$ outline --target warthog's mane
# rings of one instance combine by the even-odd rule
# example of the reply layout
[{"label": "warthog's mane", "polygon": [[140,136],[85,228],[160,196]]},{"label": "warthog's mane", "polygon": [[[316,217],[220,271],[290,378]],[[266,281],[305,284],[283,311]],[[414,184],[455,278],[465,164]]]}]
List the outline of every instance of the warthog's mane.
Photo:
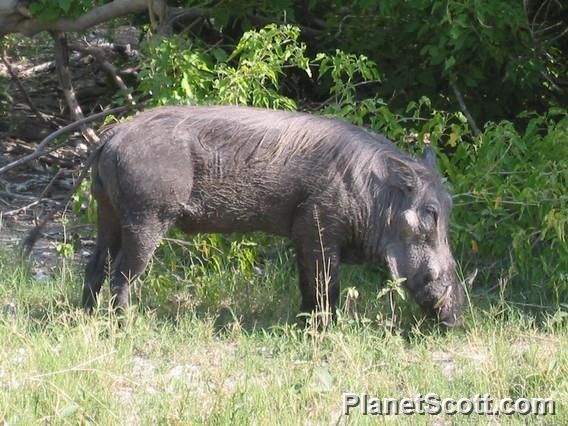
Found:
[{"label": "warthog's mane", "polygon": [[198,135],[199,141],[206,150],[212,146],[228,148],[237,158],[248,158],[265,156],[267,161],[286,163],[299,157],[304,161],[316,161],[320,165],[327,165],[330,173],[356,180],[355,185],[368,190],[373,179],[383,180],[396,171],[392,166],[398,164],[423,178],[433,175],[421,162],[396,148],[394,144],[382,136],[338,119],[302,113],[247,107],[223,106],[210,107],[160,107],[141,113],[131,123],[135,127],[129,130],[135,132],[137,138],[154,138],[153,134],[145,135],[145,129],[136,130],[136,125],[149,124],[154,128],[160,127],[160,135],[166,137],[170,134],[172,138],[183,138],[188,131]]}]

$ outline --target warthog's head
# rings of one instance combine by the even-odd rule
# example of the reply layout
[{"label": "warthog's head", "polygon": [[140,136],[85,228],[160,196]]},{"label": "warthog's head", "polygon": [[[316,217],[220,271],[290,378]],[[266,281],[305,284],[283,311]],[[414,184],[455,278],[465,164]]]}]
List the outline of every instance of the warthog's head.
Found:
[{"label": "warthog's head", "polygon": [[427,147],[418,161],[407,162],[403,160],[395,159],[388,161],[388,181],[392,183],[389,218],[388,223],[383,235],[382,251],[393,278],[406,278],[404,285],[424,312],[446,326],[454,326],[461,323],[460,308],[464,300],[464,290],[456,275],[456,266],[451,251],[449,239],[449,218],[452,207],[452,199],[445,188],[437,171],[435,157],[431,148]]}]

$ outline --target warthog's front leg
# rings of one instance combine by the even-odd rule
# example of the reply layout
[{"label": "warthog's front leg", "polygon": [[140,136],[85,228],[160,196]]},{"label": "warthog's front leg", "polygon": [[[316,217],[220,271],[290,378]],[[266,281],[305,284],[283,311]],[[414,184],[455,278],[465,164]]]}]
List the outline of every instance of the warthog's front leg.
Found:
[{"label": "warthog's front leg", "polygon": [[327,229],[323,228],[315,216],[307,215],[296,219],[293,226],[292,238],[295,244],[298,268],[300,289],[302,297],[301,312],[321,311],[325,310],[334,313],[336,309],[340,291],[339,275],[340,253],[339,245],[331,236]]},{"label": "warthog's front leg", "polygon": [[336,310],[340,292],[339,273],[339,250],[330,248],[322,250],[312,245],[306,245],[296,244],[300,289],[302,297],[301,307],[301,311],[308,313],[315,311],[319,312],[324,310],[333,314]]}]

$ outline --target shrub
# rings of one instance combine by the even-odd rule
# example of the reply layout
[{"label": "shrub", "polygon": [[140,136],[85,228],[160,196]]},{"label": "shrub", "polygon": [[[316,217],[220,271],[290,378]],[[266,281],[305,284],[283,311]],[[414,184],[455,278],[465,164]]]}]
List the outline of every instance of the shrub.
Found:
[{"label": "shrub", "polygon": [[[310,60],[303,44],[298,41],[299,31],[296,27],[271,25],[262,30],[247,32],[231,54],[195,48],[188,42],[176,37],[163,40],[149,48],[142,70],[140,88],[143,93],[151,95],[155,104],[178,103],[200,104],[209,103],[245,104],[277,108],[295,109],[295,102],[281,94],[281,79],[287,68],[294,67],[309,75],[315,69],[318,81],[331,96],[317,112],[342,118],[385,134],[407,151],[418,151],[423,141],[429,141],[439,153],[441,173],[449,179],[456,197],[453,221],[454,243],[458,259],[467,267],[478,265],[490,284],[500,278],[513,278],[514,290],[540,297],[545,294],[557,302],[568,294],[568,250],[565,239],[568,211],[565,190],[568,179],[568,166],[562,159],[568,158],[568,119],[565,111],[557,109],[543,115],[525,114],[520,118],[528,124],[521,131],[511,122],[488,123],[481,135],[474,137],[463,114],[435,110],[427,97],[408,103],[403,114],[394,112],[378,95],[362,97],[357,88],[379,81],[380,75],[375,63],[364,56],[337,51],[332,55],[320,53]],[[202,250],[201,258],[207,258],[205,243],[249,270],[259,258],[253,240],[246,247],[246,262],[239,261],[233,249],[241,247],[226,237],[205,240],[197,238],[196,250]],[[218,269],[219,259],[212,263]]]}]

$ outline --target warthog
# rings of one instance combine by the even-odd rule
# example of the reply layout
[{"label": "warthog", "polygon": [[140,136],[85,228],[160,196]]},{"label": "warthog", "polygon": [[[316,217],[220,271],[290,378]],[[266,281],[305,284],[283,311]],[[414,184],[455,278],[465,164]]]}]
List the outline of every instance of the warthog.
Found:
[{"label": "warthog", "polygon": [[448,223],[452,202],[436,170],[432,151],[428,148],[419,160],[402,152],[385,138],[343,121],[308,114],[241,107],[162,107],[149,110],[112,128],[93,163],[92,192],[98,203],[98,227],[96,249],[87,266],[83,296],[84,307],[91,311],[104,279],[108,254],[113,266],[110,278],[114,306],[120,310],[129,304],[128,282],[142,272],[165,232],[174,225],[188,233],[261,231],[290,238],[295,246],[302,300],[301,309],[308,312],[321,307],[316,282],[326,279],[328,301],[333,310],[339,297],[339,261],[385,263],[394,278],[406,277],[405,286],[424,311],[448,326],[458,324],[464,296],[461,283],[457,280],[448,237]]}]

